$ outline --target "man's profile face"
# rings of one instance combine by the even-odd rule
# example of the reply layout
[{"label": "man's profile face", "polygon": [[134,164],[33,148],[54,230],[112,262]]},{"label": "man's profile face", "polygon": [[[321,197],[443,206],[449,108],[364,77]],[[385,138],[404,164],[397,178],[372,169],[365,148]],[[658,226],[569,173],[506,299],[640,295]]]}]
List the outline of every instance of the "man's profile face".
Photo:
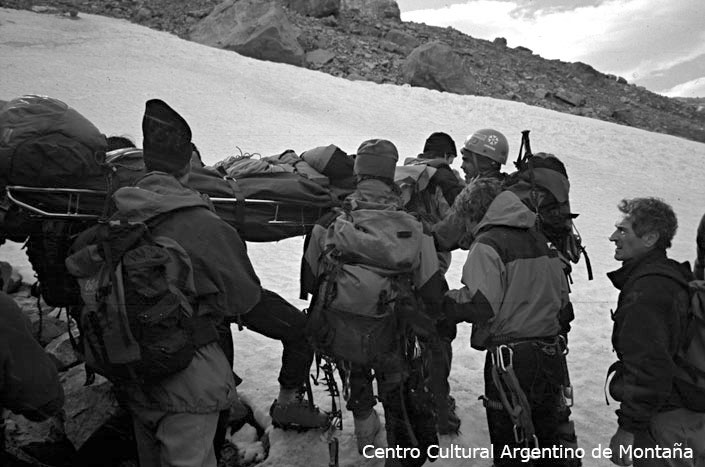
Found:
[{"label": "man's profile face", "polygon": [[609,238],[610,241],[614,242],[615,246],[614,258],[619,261],[626,261],[640,256],[651,250],[652,246],[647,245],[646,239],[646,235],[639,237],[634,231],[632,222],[627,215],[625,216],[615,224],[616,229]]},{"label": "man's profile face", "polygon": [[469,183],[473,179],[477,177],[480,173],[479,167],[477,165],[477,159],[472,152],[463,149],[461,150],[462,160],[461,169],[464,173],[465,177],[465,181]]}]

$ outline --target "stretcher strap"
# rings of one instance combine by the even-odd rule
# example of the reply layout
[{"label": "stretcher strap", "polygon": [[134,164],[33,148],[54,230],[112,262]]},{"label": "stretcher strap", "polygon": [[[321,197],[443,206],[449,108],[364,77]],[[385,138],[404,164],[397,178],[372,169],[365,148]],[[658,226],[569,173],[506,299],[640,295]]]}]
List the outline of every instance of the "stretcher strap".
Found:
[{"label": "stretcher strap", "polygon": [[232,192],[232,196],[235,200],[234,206],[233,210],[235,218],[235,225],[242,225],[244,222],[244,205],[245,197],[240,187],[235,179],[226,175],[224,178]]}]

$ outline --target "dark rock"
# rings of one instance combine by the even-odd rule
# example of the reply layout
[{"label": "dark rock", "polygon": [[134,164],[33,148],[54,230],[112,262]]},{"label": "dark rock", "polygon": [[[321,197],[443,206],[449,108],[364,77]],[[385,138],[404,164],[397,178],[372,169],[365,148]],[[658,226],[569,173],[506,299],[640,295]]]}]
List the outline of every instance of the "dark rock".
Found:
[{"label": "dark rock", "polygon": [[337,27],[338,25],[338,21],[335,16],[329,16],[322,19],[321,22],[323,24],[330,27]]},{"label": "dark rock", "polygon": [[45,346],[53,340],[67,331],[67,322],[59,319],[47,316],[44,316],[42,320],[38,320],[32,323],[32,332],[42,346]]},{"label": "dark rock", "polygon": [[212,13],[191,28],[190,39],[203,44],[235,51],[243,55],[254,58],[302,66],[305,61],[304,51],[297,41],[299,31],[289,21],[281,5],[273,1],[245,0],[237,1],[227,0],[215,8]]},{"label": "dark rock", "polygon": [[406,49],[410,50],[418,46],[419,42],[417,38],[410,34],[406,32],[402,31],[398,29],[392,29],[383,37],[388,41],[390,41]]},{"label": "dark rock", "polygon": [[469,78],[470,74],[466,70],[467,66],[462,56],[454,51],[449,45],[439,42],[432,42],[420,46],[413,50],[404,62],[402,68],[402,74],[405,81],[412,86],[418,86],[441,91],[446,91],[461,94],[473,94],[475,90],[473,83]]},{"label": "dark rock", "polygon": [[200,19],[205,17],[213,10],[210,8],[204,8],[202,9],[196,10],[192,10],[188,12],[188,16],[192,17],[193,18]]},{"label": "dark rock", "polygon": [[396,1],[392,0],[341,0],[341,10],[351,11],[359,13],[360,15],[375,18],[383,18],[400,20],[400,10]]},{"label": "dark rock", "polygon": [[152,18],[153,14],[151,10],[148,8],[143,7],[138,9],[135,18],[138,21],[144,21]]},{"label": "dark rock", "polygon": [[14,267],[7,262],[3,261],[0,261],[0,289],[6,293],[11,294],[15,293],[20,290],[22,283],[22,276]]},{"label": "dark rock", "polygon": [[382,40],[379,44],[382,49],[389,52],[398,53],[402,53],[403,49],[398,45],[390,41]]},{"label": "dark rock", "polygon": [[41,422],[33,422],[20,415],[8,412],[5,417],[5,439],[7,451],[17,458],[28,463],[23,465],[35,465],[39,463],[54,466],[67,467],[72,465],[72,460],[75,454],[75,450],[67,438],[64,431],[64,423],[58,415]]},{"label": "dark rock", "polygon": [[581,74],[587,74],[597,76],[602,76],[602,74],[596,70],[591,66],[582,62],[574,62],[573,65],[577,72]]},{"label": "dark rock", "polygon": [[46,345],[45,350],[50,354],[54,356],[61,366],[60,369],[66,368],[78,362],[79,358],[74,349],[69,336],[68,332],[65,332],[54,339]]},{"label": "dark rock", "polygon": [[585,105],[586,101],[585,97],[575,93],[561,90],[554,93],[554,97],[561,101],[566,103],[575,107],[579,107]]},{"label": "dark rock", "polygon": [[286,6],[302,15],[320,18],[331,16],[338,16],[340,9],[341,0],[286,0]]},{"label": "dark rock", "polygon": [[507,42],[506,38],[502,37],[498,37],[494,39],[493,43],[502,47],[507,47]]},{"label": "dark rock", "polygon": [[628,123],[633,120],[633,114],[631,109],[627,108],[620,108],[622,109],[617,109],[612,112],[610,116],[619,122]]},{"label": "dark rock", "polygon": [[65,398],[64,411],[66,415],[65,422],[65,432],[67,437],[76,449],[80,449],[82,445],[112,417],[119,413],[120,408],[112,388],[112,384],[100,375],[96,375],[94,383],[88,386],[85,385],[85,367],[81,365],[72,368],[61,375],[61,382],[64,388]]},{"label": "dark rock", "polygon": [[306,61],[311,64],[319,66],[325,64],[329,62],[335,58],[335,54],[329,50],[321,49],[316,49],[306,54]]}]

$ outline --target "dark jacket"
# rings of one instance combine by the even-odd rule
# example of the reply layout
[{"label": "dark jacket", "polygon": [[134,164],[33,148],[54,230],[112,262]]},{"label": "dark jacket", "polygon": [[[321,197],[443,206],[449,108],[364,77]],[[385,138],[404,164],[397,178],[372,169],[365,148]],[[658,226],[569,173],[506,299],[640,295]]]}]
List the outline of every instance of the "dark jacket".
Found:
[{"label": "dark jacket", "polygon": [[210,208],[209,202],[203,199],[199,193],[183,185],[171,175],[159,172],[151,172],[138,181],[134,187],[125,187],[115,193],[114,200],[120,214],[132,221],[144,221],[157,218],[157,226],[151,230],[153,234],[166,236],[178,242],[188,253],[192,263],[200,315],[212,315],[216,321],[224,318],[231,322],[236,321],[236,316],[248,312],[260,299],[261,285],[247,254],[245,245],[236,230],[216,215]]},{"label": "dark jacket", "polygon": [[57,413],[64,404],[64,395],[55,365],[32,335],[30,323],[13,299],[5,293],[0,292],[0,409],[5,408],[22,415],[33,421],[41,421]]},{"label": "dark jacket", "polygon": [[695,278],[701,280],[705,279],[705,214],[701,219],[701,220],[697,230],[696,241],[696,257],[693,270]]},{"label": "dark jacket", "polygon": [[676,366],[673,360],[681,342],[689,300],[686,284],[692,277],[688,263],[679,263],[666,257],[666,250],[654,250],[641,257],[624,263],[620,269],[606,274],[615,287],[620,290],[617,307],[613,315],[612,344],[619,360],[616,366],[616,372],[610,384],[610,394],[621,403],[617,412],[619,426],[632,433],[646,429],[651,418],[657,413],[685,406],[679,392],[688,390],[686,383],[675,378]]},{"label": "dark jacket", "polygon": [[[135,186],[121,188],[112,196],[120,216],[126,216],[128,220],[158,222],[150,228],[153,235],[171,238],[180,244],[188,254],[193,264],[198,316],[210,318],[215,325],[236,320],[238,315],[249,312],[260,300],[261,286],[247,255],[245,244],[234,229],[209,209],[209,203],[197,192],[185,186],[172,176],[161,172],[151,172],[136,182]],[[232,368],[218,344],[212,343],[198,349],[190,365],[185,369],[152,386],[126,388],[131,402],[139,406],[173,412],[212,413],[228,407],[236,395]]]}]

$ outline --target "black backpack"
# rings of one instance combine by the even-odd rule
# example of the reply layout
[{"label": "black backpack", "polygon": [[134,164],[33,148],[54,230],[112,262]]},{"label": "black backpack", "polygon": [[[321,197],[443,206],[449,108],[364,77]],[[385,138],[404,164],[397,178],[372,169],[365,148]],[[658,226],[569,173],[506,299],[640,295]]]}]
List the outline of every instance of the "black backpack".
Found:
[{"label": "black backpack", "polygon": [[195,292],[192,264],[186,251],[174,240],[161,236],[153,236],[146,224],[114,220],[101,223],[83,233],[76,241],[75,252],[66,259],[67,270],[78,282],[84,305],[79,314],[78,319],[84,357],[89,368],[114,382],[128,382],[147,383],[156,382],[187,367],[191,361],[197,348],[218,338],[213,325],[196,317]]},{"label": "black backpack", "polygon": [[79,233],[90,227],[92,223],[50,219],[36,222],[36,231],[29,235],[25,244],[27,256],[36,274],[37,282],[37,292],[49,306],[58,307],[66,307],[77,306],[81,304],[80,288],[75,278],[69,274],[66,268],[65,261],[72,244]]},{"label": "black backpack", "polygon": [[106,168],[104,164],[107,139],[89,120],[60,100],[44,96],[26,95],[10,101],[0,108],[0,190],[7,185],[14,185],[40,187],[74,187],[100,189],[105,189]]},{"label": "black backpack", "polygon": [[505,181],[506,188],[516,194],[537,216],[537,225],[539,229],[567,262],[577,263],[584,255],[589,279],[593,279],[591,264],[581,237],[573,221],[579,215],[572,212],[570,205],[568,175],[564,164],[559,158],[552,154],[539,152],[535,154],[530,151],[529,131],[525,129],[522,133],[522,142],[516,164],[517,171],[509,175]]},{"label": "black backpack", "polygon": [[705,280],[694,280],[689,283],[690,304],[688,309],[686,329],[682,344],[676,356],[675,360],[678,367],[676,376],[688,382],[691,386],[698,389],[691,393],[683,395],[690,409],[701,412],[705,412]]}]

